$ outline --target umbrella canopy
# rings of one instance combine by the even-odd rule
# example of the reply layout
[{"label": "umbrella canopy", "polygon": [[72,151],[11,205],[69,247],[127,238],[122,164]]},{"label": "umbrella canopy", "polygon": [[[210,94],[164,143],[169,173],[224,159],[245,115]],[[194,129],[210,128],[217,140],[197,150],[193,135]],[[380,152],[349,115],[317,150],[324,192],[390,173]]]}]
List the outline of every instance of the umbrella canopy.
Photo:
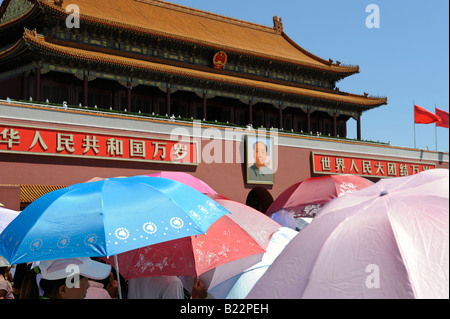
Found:
[{"label": "umbrella canopy", "polygon": [[348,174],[330,175],[326,176],[309,178],[302,182],[294,184],[281,193],[268,209],[266,214],[270,215],[283,209],[292,213],[295,217],[314,217],[322,205],[334,198],[360,190],[372,185],[372,182],[360,176]]},{"label": "umbrella canopy", "polygon": [[[216,200],[231,213],[218,219],[208,230],[204,235],[192,236],[128,251],[118,255],[119,268],[125,279],[154,276],[183,276],[198,277],[202,274],[225,264],[252,256],[243,267],[248,267],[250,261],[252,265],[260,260],[270,241],[270,237],[281,226],[274,222],[266,216],[245,205],[229,200]],[[114,260],[110,259],[106,261],[112,264]],[[209,284],[211,280],[206,280],[205,285]]]},{"label": "umbrella canopy", "polygon": [[179,172],[163,171],[158,173],[145,175],[152,177],[161,177],[174,180],[185,184],[191,187],[204,194],[217,194],[217,192],[213,189],[206,183],[200,179],[195,177],[190,174],[183,172]]},{"label": "umbrella canopy", "polygon": [[143,176],[122,178],[112,178],[89,183],[76,184],[47,194],[34,201],[15,219],[10,223],[0,235],[0,254],[12,264],[33,261],[65,258],[113,256],[125,251],[178,238],[205,233],[212,223],[229,212],[213,200],[188,186],[173,180]]},{"label": "umbrella canopy", "polygon": [[[228,216],[236,222],[246,231],[265,249],[267,249],[273,235],[282,226],[265,215],[249,206],[226,198],[220,198],[216,195],[209,195],[224,207],[232,213]],[[222,282],[240,273],[250,267],[261,261],[263,254],[253,255],[230,262],[212,269],[200,276],[200,278],[206,287],[213,287]],[[188,282],[188,287],[192,287],[192,283]]]},{"label": "umbrella canopy", "polygon": [[[2,232],[6,227],[14,219],[18,216],[20,212],[0,207],[0,235]],[[0,267],[5,266],[9,266],[9,264],[4,258],[0,256]]]},{"label": "umbrella canopy", "polygon": [[5,207],[0,207],[0,233],[18,216],[20,212],[4,208]]},{"label": "umbrella canopy", "polygon": [[412,176],[383,180],[372,186],[357,192],[332,200],[319,213],[310,225],[303,230],[290,242],[249,294],[247,298],[366,298],[370,299],[429,298],[449,298],[449,171],[442,169],[433,169]]},{"label": "umbrella canopy", "polygon": [[266,251],[263,256],[261,261],[246,269],[240,273],[214,286],[209,287],[208,291],[215,299],[244,299],[255,284],[261,277],[285,247],[298,233],[298,232],[287,227],[280,227],[273,235],[268,246]]},{"label": "umbrella canopy", "polygon": [[285,227],[291,228],[291,229],[299,231],[301,230],[310,224],[313,219],[312,217],[300,217],[294,218],[294,215],[290,212],[286,211],[283,209],[276,212],[271,215],[271,218],[277,222],[281,225]]}]

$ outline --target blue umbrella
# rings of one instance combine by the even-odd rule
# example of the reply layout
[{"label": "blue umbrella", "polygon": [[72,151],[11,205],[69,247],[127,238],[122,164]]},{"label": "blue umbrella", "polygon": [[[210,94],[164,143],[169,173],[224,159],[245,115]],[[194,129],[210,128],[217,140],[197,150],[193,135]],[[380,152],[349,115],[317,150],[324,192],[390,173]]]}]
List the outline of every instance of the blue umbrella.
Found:
[{"label": "blue umbrella", "polygon": [[123,178],[112,178],[90,183],[77,184],[46,194],[33,202],[0,233],[0,255],[13,264],[33,261],[80,257],[90,257],[113,256],[129,250],[188,236],[205,233],[211,224],[229,212],[215,201],[186,185],[173,180],[157,177],[138,176]]}]

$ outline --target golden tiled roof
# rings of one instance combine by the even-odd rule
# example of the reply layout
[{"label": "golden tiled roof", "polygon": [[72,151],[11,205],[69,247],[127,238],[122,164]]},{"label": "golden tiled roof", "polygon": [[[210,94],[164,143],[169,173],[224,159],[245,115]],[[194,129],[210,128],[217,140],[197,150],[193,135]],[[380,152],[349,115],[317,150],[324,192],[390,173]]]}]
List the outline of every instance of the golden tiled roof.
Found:
[{"label": "golden tiled roof", "polygon": [[67,187],[65,186],[61,186],[39,185],[20,185],[20,202],[23,203],[30,203],[37,199],[38,198],[50,192]]},{"label": "golden tiled roof", "polygon": [[[334,91],[316,90],[261,81],[237,77],[229,75],[208,72],[163,64],[97,52],[68,47],[48,42],[43,36],[27,30],[26,29],[22,40],[28,44],[28,48],[33,47],[39,50],[66,56],[78,60],[97,62],[116,65],[121,65],[130,68],[134,68],[176,75],[209,81],[214,81],[220,83],[242,86],[283,93],[292,94],[303,97],[315,98],[329,101],[338,102],[370,107],[383,105],[387,102],[387,98],[375,98],[359,95],[344,93],[338,93]],[[20,42],[11,48],[3,52],[0,52],[0,58],[8,54],[13,52],[15,48],[20,48]]]},{"label": "golden tiled roof", "polygon": [[77,0],[63,1],[62,5],[57,5],[62,1],[44,0],[37,3],[43,6],[66,14],[65,8],[69,3],[79,6],[81,20],[117,27],[123,29],[165,37],[233,52],[258,56],[326,70],[333,72],[348,73],[358,72],[359,67],[354,67],[332,64],[327,60],[322,59],[305,50],[292,41],[284,32],[276,32],[274,28],[227,17],[158,0]]}]

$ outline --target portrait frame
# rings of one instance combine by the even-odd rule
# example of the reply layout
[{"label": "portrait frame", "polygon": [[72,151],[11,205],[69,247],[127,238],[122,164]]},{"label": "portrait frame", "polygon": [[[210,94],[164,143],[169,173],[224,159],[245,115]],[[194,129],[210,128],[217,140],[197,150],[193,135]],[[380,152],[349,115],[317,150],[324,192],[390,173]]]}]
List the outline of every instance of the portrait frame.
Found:
[{"label": "portrait frame", "polygon": [[[274,141],[273,137],[266,136],[250,135],[245,135],[245,159],[246,181],[247,184],[252,184],[273,185],[275,172],[274,165]],[[266,156],[265,167],[258,170],[256,166],[255,153],[255,144],[262,142],[266,148]]]}]

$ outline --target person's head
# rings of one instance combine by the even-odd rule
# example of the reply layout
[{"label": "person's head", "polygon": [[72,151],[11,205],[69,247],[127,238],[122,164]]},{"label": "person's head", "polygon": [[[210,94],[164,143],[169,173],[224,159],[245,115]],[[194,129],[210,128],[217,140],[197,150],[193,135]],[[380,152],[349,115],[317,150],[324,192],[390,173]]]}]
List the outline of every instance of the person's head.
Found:
[{"label": "person's head", "polygon": [[25,289],[21,290],[20,299],[34,299],[39,297],[39,288],[36,281],[36,274],[39,273],[41,277],[39,284],[40,288],[43,292],[43,296],[52,299],[83,299],[89,286],[88,279],[103,279],[109,275],[111,271],[110,265],[94,261],[87,257],[83,258],[75,258],[46,261],[41,261],[38,267],[29,271],[26,275],[24,281],[25,285]]},{"label": "person's head", "polygon": [[0,275],[4,277],[6,280],[9,273],[11,267],[9,266],[0,266]]},{"label": "person's head", "polygon": [[268,150],[266,145],[263,142],[259,141],[254,144],[254,148],[255,164],[258,168],[261,168],[265,166],[266,162],[267,154]]}]

